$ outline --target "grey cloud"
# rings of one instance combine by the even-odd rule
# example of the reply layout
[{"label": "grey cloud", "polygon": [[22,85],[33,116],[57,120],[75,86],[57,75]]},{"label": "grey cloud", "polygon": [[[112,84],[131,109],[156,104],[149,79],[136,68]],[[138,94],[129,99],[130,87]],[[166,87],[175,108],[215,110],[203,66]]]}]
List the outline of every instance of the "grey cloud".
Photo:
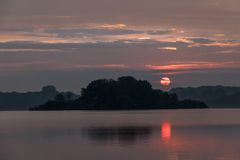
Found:
[{"label": "grey cloud", "polygon": [[0,28],[0,32],[4,33],[8,32],[6,33],[10,33],[11,31],[11,33],[18,32],[26,32],[27,33],[35,31],[31,28],[17,28],[11,27],[13,28]]},{"label": "grey cloud", "polygon": [[137,48],[152,47],[157,49],[157,47],[165,47],[170,46],[183,47],[187,47],[188,43],[180,42],[164,42],[153,40],[131,40],[125,39],[127,40],[120,40],[109,42],[104,42],[88,43],[90,42],[84,43],[46,43],[27,41],[17,41],[0,43],[0,49],[72,49],[91,48],[109,48],[107,47],[114,48],[118,48],[120,47],[124,49],[124,47],[133,47]]},{"label": "grey cloud", "polygon": [[[93,22],[108,23],[123,23],[146,26],[149,25],[159,25],[175,27],[180,27],[194,29],[200,29],[230,32],[239,32],[238,27],[239,29],[240,24],[239,20],[240,16],[240,11],[239,9],[240,1],[234,0],[204,0],[200,1],[186,0],[131,0],[103,0],[99,1],[93,0],[19,0],[2,0],[1,5],[4,9],[0,11],[0,15],[5,16],[75,16],[76,18],[62,20],[61,24],[63,25],[66,23],[77,24],[86,22],[95,23]],[[57,20],[50,19],[45,18],[40,24],[43,22],[46,24],[56,23]],[[34,22],[33,18],[27,22],[32,23]]]},{"label": "grey cloud", "polygon": [[170,30],[161,30],[163,31],[159,30],[155,30],[157,31],[148,31],[145,33],[152,35],[161,35],[170,34],[174,31]]},{"label": "grey cloud", "polygon": [[194,42],[194,43],[207,44],[212,43],[217,41],[215,40],[204,38],[190,38],[188,39]]},{"label": "grey cloud", "polygon": [[50,29],[45,32],[47,33],[51,33],[58,34],[60,36],[64,35],[67,36],[71,35],[70,36],[78,34],[79,35],[110,35],[118,35],[133,34],[137,34],[144,33],[141,31],[132,30],[124,29],[90,29],[84,28],[82,29]]}]

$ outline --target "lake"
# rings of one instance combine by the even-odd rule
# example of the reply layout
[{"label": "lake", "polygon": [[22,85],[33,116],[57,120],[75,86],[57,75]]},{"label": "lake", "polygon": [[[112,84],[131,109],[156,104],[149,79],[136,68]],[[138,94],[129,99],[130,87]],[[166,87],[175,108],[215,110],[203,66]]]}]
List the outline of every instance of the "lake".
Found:
[{"label": "lake", "polygon": [[114,112],[110,111],[80,111],[46,112],[0,112],[0,159],[3,160],[120,160],[124,159],[131,160],[240,160],[240,109],[203,109],[201,110],[167,110],[145,111],[118,111]]}]

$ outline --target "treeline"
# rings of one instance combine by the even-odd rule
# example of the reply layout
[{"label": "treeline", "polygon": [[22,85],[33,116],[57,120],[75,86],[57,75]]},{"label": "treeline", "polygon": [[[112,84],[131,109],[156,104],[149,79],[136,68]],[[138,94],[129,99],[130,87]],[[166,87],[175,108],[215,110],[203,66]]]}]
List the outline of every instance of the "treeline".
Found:
[{"label": "treeline", "polygon": [[0,92],[0,110],[27,110],[31,107],[38,105],[40,105],[46,102],[50,99],[52,99],[59,93],[54,86],[44,86],[41,91],[31,92],[20,93],[18,92]]},{"label": "treeline", "polygon": [[26,92],[22,93],[18,92],[0,92],[0,110],[29,110],[29,108],[31,108],[35,106],[38,106],[47,102],[48,100],[53,99],[59,94],[60,94],[67,98],[72,97],[70,98],[75,99],[79,97],[79,95],[77,95],[71,92],[61,92],[57,91],[55,87],[50,85],[48,86],[44,86],[40,91],[30,92]]},{"label": "treeline", "polygon": [[49,101],[42,105],[31,108],[30,110],[124,110],[147,109],[166,109],[201,108],[207,108],[206,104],[200,101],[188,100],[179,100],[177,95],[175,93],[171,94],[164,92],[160,90],[153,89],[151,85],[148,81],[144,80],[137,80],[132,77],[121,77],[116,80],[110,79],[103,79],[92,81],[86,88],[82,88],[80,97],[76,99],[72,99],[71,97],[67,97],[66,95],[58,94],[54,99]]},{"label": "treeline", "polygon": [[217,108],[221,108],[240,107],[240,87],[236,87],[218,86],[202,86],[200,87],[194,87],[178,88],[174,88],[169,92],[172,93],[176,93],[181,101],[181,99],[191,99],[205,102],[208,106]]}]

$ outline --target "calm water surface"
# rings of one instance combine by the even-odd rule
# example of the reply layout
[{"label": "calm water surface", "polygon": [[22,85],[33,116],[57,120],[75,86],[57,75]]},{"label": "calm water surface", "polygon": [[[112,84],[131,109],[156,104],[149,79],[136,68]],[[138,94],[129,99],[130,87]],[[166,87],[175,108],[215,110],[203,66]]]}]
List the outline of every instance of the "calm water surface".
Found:
[{"label": "calm water surface", "polygon": [[176,110],[142,111],[100,112],[83,112],[79,111],[69,112],[0,112],[0,160],[120,160],[124,159],[133,160],[240,160],[240,109],[229,109],[215,110],[208,109],[204,110]]}]

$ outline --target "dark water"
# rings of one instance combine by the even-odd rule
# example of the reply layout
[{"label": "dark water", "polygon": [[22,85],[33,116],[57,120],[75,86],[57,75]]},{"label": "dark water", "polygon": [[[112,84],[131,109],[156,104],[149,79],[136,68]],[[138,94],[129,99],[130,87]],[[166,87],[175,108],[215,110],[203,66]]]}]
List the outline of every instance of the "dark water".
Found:
[{"label": "dark water", "polygon": [[240,109],[225,109],[221,110],[162,110],[158,111],[108,112],[11,112],[0,112],[0,160],[120,160],[124,159],[131,160],[240,160]]}]

